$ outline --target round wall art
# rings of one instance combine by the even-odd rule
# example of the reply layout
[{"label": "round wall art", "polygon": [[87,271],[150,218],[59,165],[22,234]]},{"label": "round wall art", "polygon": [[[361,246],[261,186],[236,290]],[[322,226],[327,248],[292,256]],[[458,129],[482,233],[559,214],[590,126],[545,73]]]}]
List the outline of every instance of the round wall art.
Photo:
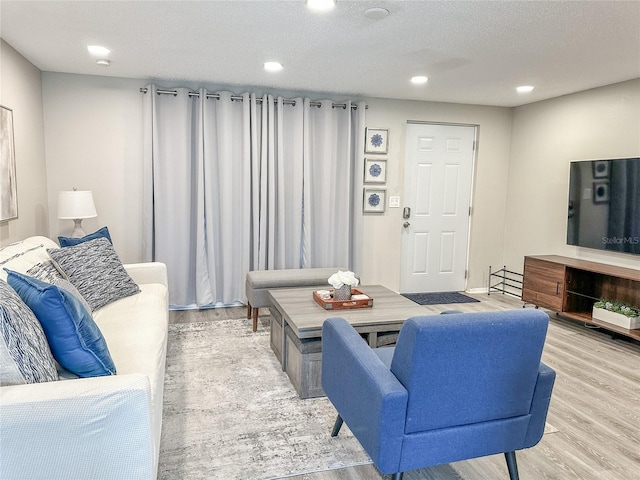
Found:
[{"label": "round wall art", "polygon": [[368,188],[364,188],[363,211],[365,213],[382,213],[385,211],[386,195],[386,189],[380,189],[378,188],[374,189]]},{"label": "round wall art", "polygon": [[364,183],[386,183],[386,160],[382,160],[372,159],[367,158],[365,160]]},{"label": "round wall art", "polygon": [[366,127],[365,132],[365,153],[373,153],[386,154],[388,151],[388,129]]}]

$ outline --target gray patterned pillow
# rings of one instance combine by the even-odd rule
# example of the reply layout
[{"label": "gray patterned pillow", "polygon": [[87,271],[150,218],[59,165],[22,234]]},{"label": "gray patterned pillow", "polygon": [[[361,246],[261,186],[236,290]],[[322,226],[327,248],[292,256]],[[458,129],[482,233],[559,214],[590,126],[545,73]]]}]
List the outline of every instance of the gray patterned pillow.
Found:
[{"label": "gray patterned pillow", "polygon": [[48,260],[48,261],[36,264],[26,272],[28,276],[41,280],[61,288],[74,296],[80,302],[90,314],[93,310],[84,297],[80,293],[75,286],[68,281],[58,269],[57,269],[52,260]]},{"label": "gray patterned pillow", "polygon": [[34,278],[44,281],[48,283],[53,283],[57,279],[64,278],[63,274],[59,271],[51,260],[49,260],[37,264],[27,270],[26,274]]},{"label": "gray patterned pillow", "polygon": [[15,291],[5,282],[0,279],[0,386],[53,381],[58,379],[55,363],[41,325],[33,313],[24,303]]},{"label": "gray patterned pillow", "polygon": [[140,291],[138,286],[127,273],[112,245],[106,238],[98,238],[80,244],[59,249],[47,249],[55,264],[66,276],[70,282],[74,285],[90,306],[92,311],[116,300],[136,294]]}]

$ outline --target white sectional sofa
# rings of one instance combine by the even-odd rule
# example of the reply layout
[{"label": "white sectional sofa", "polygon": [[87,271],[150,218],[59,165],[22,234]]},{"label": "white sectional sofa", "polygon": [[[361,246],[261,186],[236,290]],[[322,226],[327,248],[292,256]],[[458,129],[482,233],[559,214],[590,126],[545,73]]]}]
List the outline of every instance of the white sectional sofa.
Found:
[{"label": "white sectional sofa", "polygon": [[[93,318],[103,335],[117,370],[116,375],[80,379],[62,372],[59,380],[42,383],[0,386],[0,478],[4,480],[37,479],[93,480],[102,479],[156,479],[162,420],[163,392],[168,326],[168,291],[166,266],[160,263],[143,263],[123,266],[140,289],[139,293],[115,301],[93,311]],[[31,237],[23,241],[0,249],[0,278],[6,280],[5,268],[25,274],[32,266],[49,259],[46,248],[57,248],[58,244],[45,237]]]}]

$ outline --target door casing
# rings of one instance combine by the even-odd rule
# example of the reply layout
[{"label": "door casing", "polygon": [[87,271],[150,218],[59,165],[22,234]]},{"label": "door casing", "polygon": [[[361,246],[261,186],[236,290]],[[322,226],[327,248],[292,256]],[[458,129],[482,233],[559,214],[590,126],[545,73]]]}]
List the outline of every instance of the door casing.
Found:
[{"label": "door casing", "polygon": [[466,288],[473,181],[478,129],[478,125],[417,122],[408,121],[406,130],[405,147],[404,206],[411,208],[411,217],[402,219],[402,239],[400,291],[404,293],[414,293],[434,291],[462,291]]}]

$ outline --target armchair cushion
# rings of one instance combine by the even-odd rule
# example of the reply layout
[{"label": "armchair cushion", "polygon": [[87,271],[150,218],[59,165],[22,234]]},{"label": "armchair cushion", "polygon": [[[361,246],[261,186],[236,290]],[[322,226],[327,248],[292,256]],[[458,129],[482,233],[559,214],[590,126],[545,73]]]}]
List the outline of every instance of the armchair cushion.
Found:
[{"label": "armchair cushion", "polygon": [[411,318],[405,322],[399,336],[391,370],[401,383],[410,391],[406,425],[406,433],[443,428],[453,425],[466,425],[529,414],[548,322],[548,316],[541,311],[515,310],[507,311]]}]

